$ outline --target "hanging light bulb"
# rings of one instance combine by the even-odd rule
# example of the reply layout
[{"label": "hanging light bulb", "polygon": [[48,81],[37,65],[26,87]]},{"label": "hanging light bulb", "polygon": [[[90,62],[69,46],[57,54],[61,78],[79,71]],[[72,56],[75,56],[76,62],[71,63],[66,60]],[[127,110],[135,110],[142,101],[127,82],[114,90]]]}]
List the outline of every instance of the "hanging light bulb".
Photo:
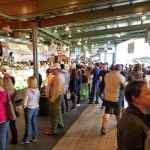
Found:
[{"label": "hanging light bulb", "polygon": [[69,26],[66,26],[66,31],[69,31]]},{"label": "hanging light bulb", "polygon": [[71,31],[70,34],[69,33],[68,37],[71,37]]},{"label": "hanging light bulb", "polygon": [[143,19],[141,20],[145,20],[147,15],[145,14],[147,13],[143,13],[141,18]]},{"label": "hanging light bulb", "polygon": [[57,26],[54,31],[56,34],[57,32]]}]

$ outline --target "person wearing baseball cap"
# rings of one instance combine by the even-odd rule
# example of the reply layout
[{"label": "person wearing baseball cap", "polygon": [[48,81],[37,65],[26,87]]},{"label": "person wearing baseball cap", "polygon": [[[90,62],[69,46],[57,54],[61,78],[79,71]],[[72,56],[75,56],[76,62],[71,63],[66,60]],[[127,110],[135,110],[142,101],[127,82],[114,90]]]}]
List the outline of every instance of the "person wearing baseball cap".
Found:
[{"label": "person wearing baseball cap", "polygon": [[49,98],[50,102],[50,106],[49,104],[50,110],[50,115],[51,125],[52,123],[51,131],[46,132],[46,135],[56,135],[57,133],[57,128],[63,128],[64,126],[62,119],[61,106],[62,95],[65,93],[65,88],[66,86],[65,79],[64,75],[60,73],[60,68],[61,70],[60,64],[56,63],[54,65],[49,68],[51,69],[54,76],[50,82],[48,84],[46,88],[46,96]]},{"label": "person wearing baseball cap", "polygon": [[120,120],[120,116],[122,105],[121,101],[122,99],[122,92],[124,87],[125,77],[120,74],[122,67],[120,64],[116,64],[114,67],[114,70],[106,74],[105,77],[104,81],[105,81],[104,97],[105,101],[105,114],[103,116],[102,126],[101,130],[101,134],[104,135],[106,134],[105,127],[110,117],[111,112],[112,114],[112,108],[114,111],[114,115],[116,115],[117,123],[118,124]]}]

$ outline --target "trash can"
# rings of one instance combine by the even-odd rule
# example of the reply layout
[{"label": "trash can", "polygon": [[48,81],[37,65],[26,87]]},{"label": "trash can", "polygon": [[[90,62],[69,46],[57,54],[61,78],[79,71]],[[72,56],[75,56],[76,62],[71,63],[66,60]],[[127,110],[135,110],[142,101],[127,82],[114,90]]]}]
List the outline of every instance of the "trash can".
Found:
[{"label": "trash can", "polygon": [[38,115],[43,116],[49,116],[49,100],[46,96],[42,94],[40,97],[39,104],[39,110]]}]

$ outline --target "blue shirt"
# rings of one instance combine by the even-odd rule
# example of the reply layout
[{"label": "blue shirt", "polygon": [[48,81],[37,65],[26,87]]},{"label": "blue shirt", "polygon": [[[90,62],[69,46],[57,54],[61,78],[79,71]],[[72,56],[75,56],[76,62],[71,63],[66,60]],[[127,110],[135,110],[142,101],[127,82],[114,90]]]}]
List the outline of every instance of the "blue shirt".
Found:
[{"label": "blue shirt", "polygon": [[101,70],[100,68],[95,68],[92,70],[93,78],[93,82],[91,83],[95,84],[99,84],[100,83],[98,79],[99,75],[99,74]]}]

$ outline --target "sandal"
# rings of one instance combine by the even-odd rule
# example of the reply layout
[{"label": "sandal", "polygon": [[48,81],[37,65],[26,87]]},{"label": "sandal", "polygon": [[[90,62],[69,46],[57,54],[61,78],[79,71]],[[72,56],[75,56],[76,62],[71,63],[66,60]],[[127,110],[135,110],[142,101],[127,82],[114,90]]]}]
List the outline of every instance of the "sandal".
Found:
[{"label": "sandal", "polygon": [[57,133],[50,132],[46,132],[46,135],[51,136],[52,135],[56,135]]}]

